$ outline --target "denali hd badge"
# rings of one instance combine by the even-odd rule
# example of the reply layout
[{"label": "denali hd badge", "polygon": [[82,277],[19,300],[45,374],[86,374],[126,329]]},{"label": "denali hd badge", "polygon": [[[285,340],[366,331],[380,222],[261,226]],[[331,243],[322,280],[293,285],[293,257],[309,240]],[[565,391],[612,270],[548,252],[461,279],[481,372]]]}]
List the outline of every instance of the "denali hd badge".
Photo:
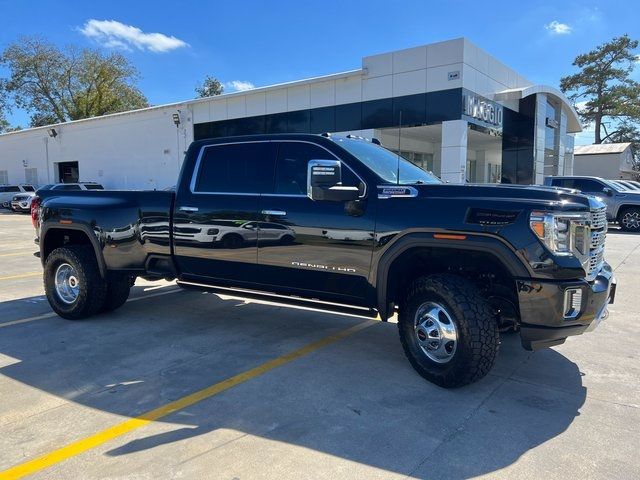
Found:
[{"label": "denali hd badge", "polygon": [[378,186],[378,199],[384,199],[400,197],[402,198],[411,197],[416,197],[418,192],[414,187],[406,186],[388,186]]},{"label": "denali hd badge", "polygon": [[321,270],[330,271],[350,273],[355,273],[356,269],[349,267],[329,266],[321,264],[295,261],[291,261],[291,265],[298,267],[307,268],[317,269]]}]

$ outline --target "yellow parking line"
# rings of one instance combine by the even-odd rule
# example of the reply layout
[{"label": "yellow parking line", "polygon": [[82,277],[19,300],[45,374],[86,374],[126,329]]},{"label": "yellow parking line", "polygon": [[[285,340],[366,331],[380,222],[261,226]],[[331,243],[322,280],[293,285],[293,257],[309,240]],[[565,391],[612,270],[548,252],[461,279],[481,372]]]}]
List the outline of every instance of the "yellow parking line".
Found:
[{"label": "yellow parking line", "polygon": [[7,280],[18,279],[31,277],[38,276],[42,275],[42,272],[29,272],[29,273],[7,276],[0,277],[0,281]]},{"label": "yellow parking line", "polygon": [[31,250],[27,250],[19,252],[15,252],[11,253],[0,254],[0,257],[16,256],[20,255],[24,255],[28,256],[30,252],[32,255],[36,250],[37,249],[33,249]]},{"label": "yellow parking line", "polygon": [[372,326],[377,322],[369,320],[338,332],[311,343],[301,348],[207,387],[131,419],[124,421],[85,438],[81,439],[29,461],[19,464],[4,471],[0,472],[0,479],[16,479],[39,471],[89,450],[168,415],[197,403],[264,374],[272,370],[338,341],[365,328]]},{"label": "yellow parking line", "polygon": [[[56,317],[57,313],[52,312],[27,318],[21,319],[0,323],[0,328],[26,323],[49,318]],[[155,293],[150,294],[128,299],[126,303],[132,302],[145,299],[150,298],[182,291],[182,289],[173,289],[173,290]]]}]

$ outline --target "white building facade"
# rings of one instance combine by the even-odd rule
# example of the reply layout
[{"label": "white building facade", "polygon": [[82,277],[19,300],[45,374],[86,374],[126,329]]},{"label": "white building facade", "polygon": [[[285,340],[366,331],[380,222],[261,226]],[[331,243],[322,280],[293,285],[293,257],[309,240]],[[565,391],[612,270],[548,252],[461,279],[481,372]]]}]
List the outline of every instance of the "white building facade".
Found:
[{"label": "white building facade", "polygon": [[533,84],[467,40],[462,38],[363,58],[361,68],[343,73],[228,94],[0,135],[0,183],[34,183],[38,185],[61,181],[98,181],[108,188],[161,189],[175,184],[185,150],[192,140],[228,136],[269,133],[350,133],[380,139],[384,145],[449,182],[471,182],[542,183],[545,175],[571,174],[573,165],[573,134],[581,130],[577,114],[564,95],[552,87]]},{"label": "white building facade", "polygon": [[609,144],[599,144],[575,147],[574,160],[574,169],[573,173],[576,175],[601,177],[607,179],[636,179],[637,173],[634,169],[634,161],[632,147],[632,143],[611,143]]}]

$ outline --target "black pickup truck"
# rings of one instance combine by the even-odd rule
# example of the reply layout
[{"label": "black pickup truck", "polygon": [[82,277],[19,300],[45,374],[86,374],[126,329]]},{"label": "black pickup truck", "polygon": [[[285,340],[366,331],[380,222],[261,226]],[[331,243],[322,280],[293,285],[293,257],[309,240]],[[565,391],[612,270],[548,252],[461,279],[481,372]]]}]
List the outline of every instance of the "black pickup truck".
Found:
[{"label": "black pickup truck", "polygon": [[532,350],[562,343],[568,337],[594,328],[607,314],[607,304],[613,301],[615,286],[611,268],[603,259],[607,227],[605,205],[599,199],[549,187],[446,184],[371,140],[346,136],[288,134],[239,137],[194,142],[188,149],[175,191],[43,191],[34,211],[47,298],[55,312],[66,319],[81,319],[122,306],[136,277],[176,279],[180,286],[276,300],[281,303],[313,305],[326,310],[389,319],[397,312],[400,339],[408,360],[421,376],[443,387],[453,387],[471,383],[488,373],[496,360],[501,332],[518,331],[524,348]]}]

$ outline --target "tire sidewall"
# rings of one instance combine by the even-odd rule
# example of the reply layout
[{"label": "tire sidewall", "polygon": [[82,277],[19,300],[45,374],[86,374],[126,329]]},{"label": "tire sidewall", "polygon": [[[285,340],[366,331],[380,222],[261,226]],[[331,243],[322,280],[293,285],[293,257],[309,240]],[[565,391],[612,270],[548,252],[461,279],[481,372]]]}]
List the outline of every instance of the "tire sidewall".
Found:
[{"label": "tire sidewall", "polygon": [[[101,287],[96,280],[90,269],[83,262],[82,256],[74,249],[62,247],[55,250],[49,255],[45,263],[44,272],[44,285],[47,298],[54,311],[63,318],[77,320],[95,313],[91,311],[93,302],[91,296],[97,294],[93,289]],[[79,282],[79,293],[77,298],[73,303],[69,304],[62,301],[56,292],[55,281],[55,275],[58,267],[66,262],[75,269]]]},{"label": "tire sidewall", "polygon": [[[460,319],[464,314],[461,310],[448,296],[433,288],[427,288],[418,295],[414,295],[405,306],[405,310],[399,319],[409,349],[420,368],[430,375],[445,376],[454,371],[464,368],[468,364],[470,353],[470,342],[469,333]],[[445,363],[438,363],[432,360],[424,353],[417,340],[414,330],[415,315],[420,305],[429,301],[439,303],[447,310],[456,329],[458,337],[456,351],[451,359]]]}]

